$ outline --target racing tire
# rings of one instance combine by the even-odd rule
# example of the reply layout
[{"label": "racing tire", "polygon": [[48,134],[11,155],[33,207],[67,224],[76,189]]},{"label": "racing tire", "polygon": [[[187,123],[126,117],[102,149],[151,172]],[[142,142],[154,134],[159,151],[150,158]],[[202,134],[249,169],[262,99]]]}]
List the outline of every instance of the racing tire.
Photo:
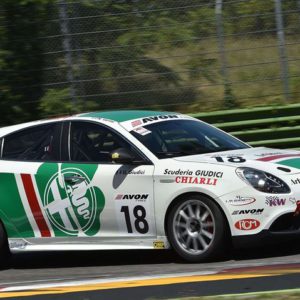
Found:
[{"label": "racing tire", "polygon": [[0,222],[0,269],[3,268],[7,267],[10,264],[11,254],[9,250],[7,236],[1,221]]},{"label": "racing tire", "polygon": [[171,209],[167,221],[167,233],[170,244],[179,256],[186,261],[191,262],[203,262],[217,257],[226,255],[228,246],[228,228],[226,220],[217,204],[213,200],[201,195],[190,195],[177,202]]}]

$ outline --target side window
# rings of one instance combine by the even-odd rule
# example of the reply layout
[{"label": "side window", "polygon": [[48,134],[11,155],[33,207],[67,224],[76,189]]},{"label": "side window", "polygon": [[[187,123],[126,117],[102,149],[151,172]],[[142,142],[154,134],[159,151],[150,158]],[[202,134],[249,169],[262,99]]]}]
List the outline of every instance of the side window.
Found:
[{"label": "side window", "polygon": [[75,122],[75,121],[71,123],[70,146],[70,157],[72,161],[83,162],[104,162],[108,163],[112,162],[110,153],[114,150],[120,148],[124,148],[131,149],[130,144],[118,135],[112,131],[105,127],[98,124],[85,122]]},{"label": "side window", "polygon": [[60,125],[56,124],[49,124],[45,125],[36,126],[23,130],[22,130],[4,137],[2,152],[2,159],[8,159],[24,161],[55,161],[59,160],[59,146],[56,141],[60,137],[55,137],[55,130]]}]

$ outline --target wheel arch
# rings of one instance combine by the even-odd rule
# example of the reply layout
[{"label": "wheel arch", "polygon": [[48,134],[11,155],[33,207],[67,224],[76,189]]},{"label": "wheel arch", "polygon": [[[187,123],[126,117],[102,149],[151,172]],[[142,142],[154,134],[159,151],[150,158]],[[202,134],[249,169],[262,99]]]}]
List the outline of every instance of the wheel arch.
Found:
[{"label": "wheel arch", "polygon": [[179,195],[174,198],[169,204],[166,211],[164,221],[164,229],[166,237],[167,235],[167,221],[172,208],[175,205],[180,202],[184,200],[186,197],[194,195],[201,196],[203,196],[213,201],[218,207],[225,220],[227,233],[231,235],[231,231],[229,222],[225,212],[224,211],[224,210],[218,202],[212,197],[205,193],[196,191],[194,192],[186,192]]},{"label": "wheel arch", "polygon": [[7,238],[8,240],[9,236],[14,236],[19,237],[20,235],[17,229],[16,228],[3,211],[0,210],[0,224],[5,232]]}]

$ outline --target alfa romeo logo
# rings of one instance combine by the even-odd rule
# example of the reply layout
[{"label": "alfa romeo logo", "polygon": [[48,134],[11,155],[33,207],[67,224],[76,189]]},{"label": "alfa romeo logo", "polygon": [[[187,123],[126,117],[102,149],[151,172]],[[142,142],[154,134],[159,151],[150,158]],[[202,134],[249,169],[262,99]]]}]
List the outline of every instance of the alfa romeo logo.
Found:
[{"label": "alfa romeo logo", "polygon": [[90,236],[96,234],[100,229],[100,212],[102,211],[104,204],[104,197],[101,191],[96,187],[91,185],[91,180],[92,176],[88,176],[84,170],[73,167],[65,168],[62,167],[60,171],[55,172],[50,178],[46,185],[43,195],[43,201],[44,209],[57,235],[70,235],[81,236],[88,235]]}]

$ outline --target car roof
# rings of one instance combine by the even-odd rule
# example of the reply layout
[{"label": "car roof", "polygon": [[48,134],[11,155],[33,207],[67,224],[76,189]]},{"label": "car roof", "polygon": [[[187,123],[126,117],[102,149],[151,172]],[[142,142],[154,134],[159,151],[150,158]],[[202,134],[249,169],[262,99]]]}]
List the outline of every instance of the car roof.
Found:
[{"label": "car roof", "polygon": [[44,124],[53,122],[58,121],[62,121],[70,119],[83,118],[87,118],[104,119],[116,122],[125,122],[137,119],[151,117],[168,115],[169,114],[178,115],[178,113],[172,113],[164,111],[139,110],[138,110],[117,110],[113,111],[100,111],[90,112],[73,115],[61,117],[61,116],[56,117],[52,118],[33,121],[7,126],[0,128],[0,137],[15,131],[26,128],[31,126]]},{"label": "car roof", "polygon": [[124,122],[136,119],[149,117],[154,116],[158,116],[170,114],[170,112],[159,111],[143,110],[121,110],[117,111],[100,111],[85,113],[77,115],[75,116],[80,117],[102,118],[118,122]]}]

